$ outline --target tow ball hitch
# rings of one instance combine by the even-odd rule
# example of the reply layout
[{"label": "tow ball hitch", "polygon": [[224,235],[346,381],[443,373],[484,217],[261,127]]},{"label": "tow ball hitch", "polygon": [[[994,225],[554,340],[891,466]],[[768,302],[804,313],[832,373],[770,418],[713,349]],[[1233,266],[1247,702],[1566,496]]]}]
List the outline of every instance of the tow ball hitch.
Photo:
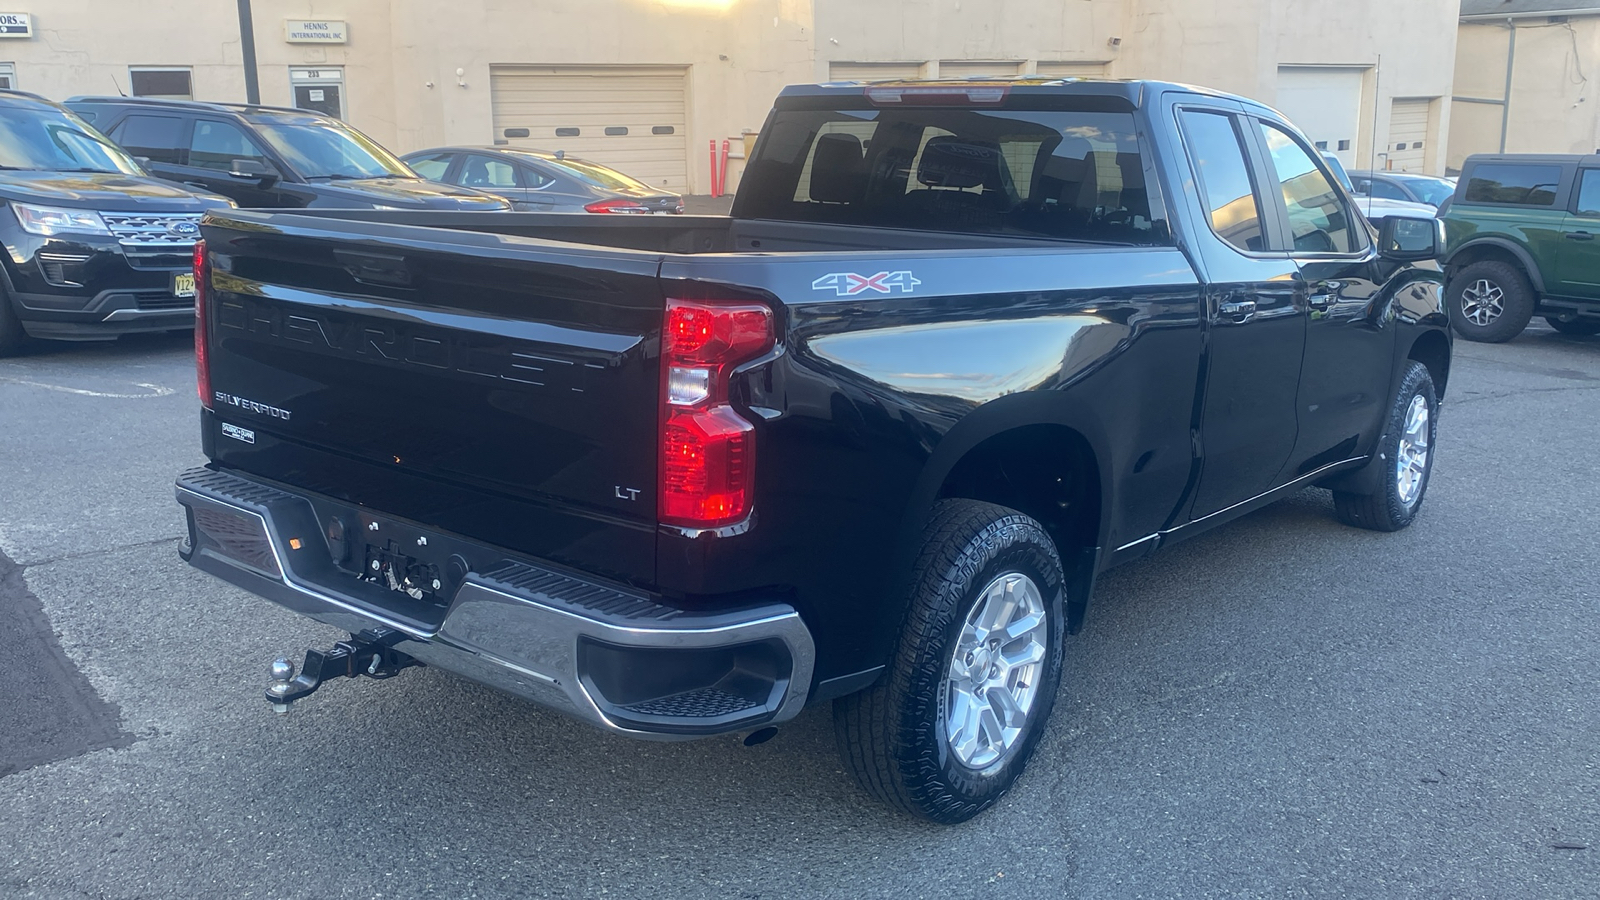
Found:
[{"label": "tow ball hitch", "polygon": [[303,666],[298,674],[290,659],[280,657],[272,662],[269,669],[271,681],[264,695],[276,713],[283,714],[288,712],[292,704],[316,691],[326,680],[339,677],[368,677],[378,679],[393,677],[406,668],[424,664],[394,649],[392,645],[401,636],[392,632],[363,631],[327,650],[307,649]]}]

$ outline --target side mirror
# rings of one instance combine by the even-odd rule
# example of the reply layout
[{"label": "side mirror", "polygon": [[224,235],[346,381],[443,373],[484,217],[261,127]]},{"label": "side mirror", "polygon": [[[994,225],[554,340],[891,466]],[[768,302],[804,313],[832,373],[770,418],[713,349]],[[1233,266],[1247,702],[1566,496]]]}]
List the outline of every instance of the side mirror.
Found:
[{"label": "side mirror", "polygon": [[1443,222],[1436,218],[1416,218],[1397,215],[1391,215],[1384,218],[1379,225],[1378,252],[1383,258],[1397,262],[1411,262],[1437,259],[1443,255],[1445,242]]},{"label": "side mirror", "polygon": [[232,160],[230,164],[229,175],[236,178],[257,180],[263,188],[271,186],[280,180],[280,175],[265,163],[258,159],[241,158]]}]

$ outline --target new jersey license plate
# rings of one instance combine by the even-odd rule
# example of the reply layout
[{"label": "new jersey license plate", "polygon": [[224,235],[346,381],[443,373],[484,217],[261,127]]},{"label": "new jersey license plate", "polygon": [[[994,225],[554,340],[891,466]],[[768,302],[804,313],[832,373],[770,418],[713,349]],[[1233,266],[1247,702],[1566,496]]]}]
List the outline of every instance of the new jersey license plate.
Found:
[{"label": "new jersey license plate", "polygon": [[196,281],[193,273],[177,273],[173,275],[172,290],[173,295],[179,297],[194,297],[196,292]]}]

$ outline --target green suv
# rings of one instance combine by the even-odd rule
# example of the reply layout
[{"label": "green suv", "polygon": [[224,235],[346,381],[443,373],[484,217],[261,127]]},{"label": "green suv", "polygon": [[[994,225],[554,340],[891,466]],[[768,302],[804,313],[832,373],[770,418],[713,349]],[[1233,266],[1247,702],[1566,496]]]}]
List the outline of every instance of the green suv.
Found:
[{"label": "green suv", "polygon": [[1535,313],[1543,316],[1552,328],[1568,336],[1600,334],[1600,220],[1600,155],[1485,154],[1470,156],[1465,162],[1455,192],[1439,213],[1446,226],[1447,302],[1452,323],[1459,335],[1474,341],[1504,342],[1520,334]]}]

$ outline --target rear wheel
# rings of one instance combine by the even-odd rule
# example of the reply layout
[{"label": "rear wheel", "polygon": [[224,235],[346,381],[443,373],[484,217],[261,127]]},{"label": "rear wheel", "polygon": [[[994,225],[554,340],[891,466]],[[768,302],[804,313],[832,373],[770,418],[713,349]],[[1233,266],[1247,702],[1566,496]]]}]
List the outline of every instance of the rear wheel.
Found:
[{"label": "rear wheel", "polygon": [[1546,316],[1545,321],[1551,328],[1564,335],[1573,336],[1589,336],[1600,334],[1600,320],[1590,318],[1565,321],[1553,316]]},{"label": "rear wheel", "polygon": [[1389,419],[1379,443],[1379,456],[1369,464],[1381,467],[1382,475],[1378,488],[1368,495],[1337,491],[1333,494],[1337,517],[1347,525],[1381,531],[1395,531],[1410,525],[1420,507],[1431,473],[1438,407],[1435,389],[1429,372],[1422,364],[1413,361],[1409,363],[1393,402]]},{"label": "rear wheel", "polygon": [[872,689],[834,701],[836,734],[842,757],[869,794],[914,815],[947,825],[965,821],[997,802],[1019,777],[1044,730],[1061,677],[1064,625],[1063,574],[1054,543],[1036,521],[1014,510],[979,501],[951,500],[939,502],[924,532],[922,550],[913,572],[907,617],[890,670]]},{"label": "rear wheel", "polygon": [[1535,310],[1535,297],[1531,286],[1521,272],[1511,264],[1497,260],[1482,260],[1463,267],[1451,280],[1447,289],[1449,317],[1457,333],[1469,340],[1484,342],[1503,342],[1514,338],[1525,329]]}]

